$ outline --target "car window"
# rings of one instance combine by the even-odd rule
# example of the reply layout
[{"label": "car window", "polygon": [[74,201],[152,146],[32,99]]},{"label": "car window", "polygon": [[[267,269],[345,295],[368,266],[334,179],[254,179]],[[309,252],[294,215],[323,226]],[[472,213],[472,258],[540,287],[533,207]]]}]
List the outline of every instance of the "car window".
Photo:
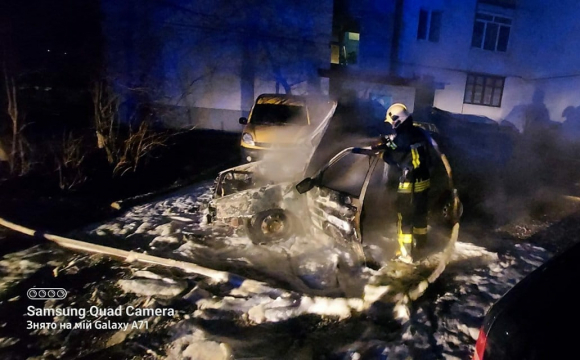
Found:
[{"label": "car window", "polygon": [[307,115],[305,106],[274,104],[256,104],[252,112],[252,116],[250,122],[256,125],[283,125],[288,124],[307,125],[308,123]]},{"label": "car window", "polygon": [[321,185],[330,189],[346,193],[355,197],[359,197],[371,163],[371,158],[365,155],[349,153],[339,160],[334,164],[324,171],[322,178]]}]

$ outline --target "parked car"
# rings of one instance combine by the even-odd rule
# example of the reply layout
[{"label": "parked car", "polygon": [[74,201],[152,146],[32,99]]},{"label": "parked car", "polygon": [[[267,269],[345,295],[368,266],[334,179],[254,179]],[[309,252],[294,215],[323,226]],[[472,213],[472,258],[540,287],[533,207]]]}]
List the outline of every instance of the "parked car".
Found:
[{"label": "parked car", "polygon": [[[260,162],[239,166],[221,172],[216,180],[213,198],[209,204],[208,222],[246,229],[248,236],[256,243],[264,243],[286,239],[293,234],[316,229],[339,241],[364,243],[365,234],[370,234],[373,228],[384,225],[387,212],[394,213],[392,207],[396,186],[392,187],[393,191],[389,191],[385,184],[388,180],[389,167],[377,154],[366,154],[354,153],[351,148],[346,148],[337,154],[320,168],[313,176],[300,180],[302,173],[296,169],[287,169],[274,165],[272,169]],[[449,183],[447,177],[441,177],[439,182],[432,178],[431,226],[456,224],[460,215],[457,196],[452,196],[454,190],[447,187]]]},{"label": "parked car", "polygon": [[243,117],[239,119],[240,124],[244,125],[241,138],[242,157],[244,161],[250,162],[262,159],[264,154],[304,148],[314,148],[321,137],[336,106],[336,102],[314,97],[280,94],[263,94],[258,96],[247,118]]},{"label": "parked car", "polygon": [[580,283],[580,244],[576,244],[563,253],[552,258],[527,276],[513,287],[488,310],[481,328],[473,356],[473,360],[491,360],[514,359],[530,360],[543,359],[566,359],[579,358],[577,343],[580,333],[580,313],[576,286]]},{"label": "parked car", "polygon": [[520,135],[517,129],[505,123],[499,123],[484,116],[453,113],[432,107],[427,115],[422,116],[425,120],[435,124],[445,138],[448,152],[455,155],[455,161],[476,162],[487,171],[491,168],[503,168],[508,165],[513,153],[515,145]]}]

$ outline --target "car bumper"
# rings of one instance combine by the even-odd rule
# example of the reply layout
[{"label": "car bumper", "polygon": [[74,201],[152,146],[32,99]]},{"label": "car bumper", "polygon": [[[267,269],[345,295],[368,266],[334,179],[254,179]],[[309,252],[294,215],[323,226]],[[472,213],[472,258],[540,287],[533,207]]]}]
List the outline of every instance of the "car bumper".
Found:
[{"label": "car bumper", "polygon": [[264,152],[266,150],[256,149],[252,149],[244,147],[242,147],[241,150],[242,161],[247,163],[261,160],[263,158]]},{"label": "car bumper", "polygon": [[257,148],[249,148],[242,145],[241,150],[242,161],[245,163],[253,162],[262,160],[268,156],[286,156],[301,157],[308,156],[308,149],[294,144],[290,145],[277,147]]}]

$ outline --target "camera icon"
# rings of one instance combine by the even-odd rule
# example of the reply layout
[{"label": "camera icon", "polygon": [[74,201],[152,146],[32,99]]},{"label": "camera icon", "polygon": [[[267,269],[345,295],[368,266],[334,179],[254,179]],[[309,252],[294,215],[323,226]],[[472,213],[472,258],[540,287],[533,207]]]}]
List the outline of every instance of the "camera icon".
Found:
[{"label": "camera icon", "polygon": [[63,288],[30,288],[27,292],[27,297],[31,300],[61,300],[67,298],[67,291]]}]

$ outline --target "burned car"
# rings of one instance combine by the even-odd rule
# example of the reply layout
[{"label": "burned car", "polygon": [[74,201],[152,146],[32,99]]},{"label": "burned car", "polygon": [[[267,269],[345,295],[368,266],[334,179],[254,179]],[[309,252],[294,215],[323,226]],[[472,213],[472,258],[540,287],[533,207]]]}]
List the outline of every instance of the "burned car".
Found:
[{"label": "burned car", "polygon": [[[393,207],[397,188],[389,192],[389,167],[378,154],[354,153],[352,147],[341,151],[325,164],[313,175],[301,180],[303,172],[263,164],[259,162],[238,166],[221,172],[215,182],[213,198],[208,205],[208,223],[222,224],[245,230],[249,238],[257,244],[283,240],[306,231],[320,231],[339,241],[361,243],[375,233],[381,234],[395,231],[394,220],[392,227],[385,225],[395,212]],[[432,193],[430,226],[456,224],[460,215],[457,205],[458,199],[445,174],[441,175],[434,169],[435,176],[445,181],[432,181]]]},{"label": "burned car", "polygon": [[255,244],[286,239],[294,233],[301,231],[302,226],[298,219],[304,215],[306,210],[302,198],[293,187],[302,175],[293,168],[282,168],[274,169],[270,162],[260,161],[242,165],[220,172],[214,183],[212,199],[208,205],[207,223],[226,225],[244,229]]}]

